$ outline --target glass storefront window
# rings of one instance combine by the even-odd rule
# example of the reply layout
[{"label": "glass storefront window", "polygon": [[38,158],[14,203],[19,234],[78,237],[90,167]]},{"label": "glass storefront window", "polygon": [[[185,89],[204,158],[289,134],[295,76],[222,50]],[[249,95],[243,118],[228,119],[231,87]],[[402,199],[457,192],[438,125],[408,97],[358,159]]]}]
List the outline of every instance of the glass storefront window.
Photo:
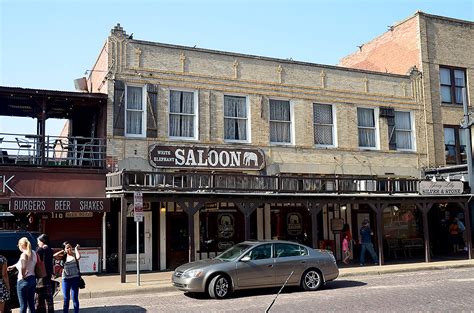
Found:
[{"label": "glass storefront window", "polygon": [[423,238],[422,218],[421,213],[414,205],[400,204],[394,204],[385,208],[383,213],[384,233],[384,239],[400,239]]}]

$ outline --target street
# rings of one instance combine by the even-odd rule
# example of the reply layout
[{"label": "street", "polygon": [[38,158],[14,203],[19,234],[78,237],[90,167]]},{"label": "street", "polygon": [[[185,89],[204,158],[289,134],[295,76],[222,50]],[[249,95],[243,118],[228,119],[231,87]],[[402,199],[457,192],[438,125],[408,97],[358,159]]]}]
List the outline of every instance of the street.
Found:
[{"label": "street", "polygon": [[[344,312],[350,311],[363,312],[371,311],[375,312],[432,311],[474,311],[474,303],[472,299],[472,290],[474,290],[474,272],[472,268],[464,269],[451,269],[365,276],[353,276],[339,279],[333,282],[328,283],[324,289],[316,292],[303,292],[296,288],[285,289],[275,302],[270,312],[310,312],[321,311]],[[125,296],[89,299],[81,299],[81,312],[225,312],[264,312],[273,299],[278,289],[256,290],[240,292],[225,300],[212,300],[203,296],[191,297],[178,291],[166,292],[155,294],[142,294],[135,296]],[[62,308],[62,303],[56,302],[56,310]]]}]

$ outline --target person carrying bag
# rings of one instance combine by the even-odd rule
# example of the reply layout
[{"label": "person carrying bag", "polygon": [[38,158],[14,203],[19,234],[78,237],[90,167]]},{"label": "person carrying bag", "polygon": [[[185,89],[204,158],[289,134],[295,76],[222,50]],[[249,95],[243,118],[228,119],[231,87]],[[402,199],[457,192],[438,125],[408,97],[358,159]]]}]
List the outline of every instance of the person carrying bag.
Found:
[{"label": "person carrying bag", "polygon": [[[42,234],[37,239],[38,247],[36,251],[37,255],[37,264],[35,270],[37,279],[35,297],[35,307],[37,313],[54,313],[53,290],[54,287],[52,279],[53,271],[53,250],[49,246],[49,239],[46,234]],[[40,273],[44,270],[44,274]]]},{"label": "person carrying bag", "polygon": [[74,309],[74,313],[79,313],[79,285],[81,280],[79,268],[78,261],[81,257],[78,249],[80,245],[76,245],[73,252],[72,245],[67,241],[63,243],[63,250],[54,254],[54,258],[58,258],[63,260],[64,267],[62,273],[62,290],[64,299],[63,308],[63,312],[65,313],[69,312],[69,304],[72,294],[72,298]]}]

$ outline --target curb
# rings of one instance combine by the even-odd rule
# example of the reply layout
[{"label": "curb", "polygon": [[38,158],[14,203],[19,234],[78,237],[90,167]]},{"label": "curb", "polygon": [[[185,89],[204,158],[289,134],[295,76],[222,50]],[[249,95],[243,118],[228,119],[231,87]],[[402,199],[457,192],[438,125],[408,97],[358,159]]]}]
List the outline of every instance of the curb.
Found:
[{"label": "curb", "polygon": [[465,268],[474,267],[474,263],[472,264],[463,264],[441,265],[437,265],[435,264],[427,266],[409,268],[393,268],[369,269],[365,271],[358,272],[354,272],[342,273],[340,271],[338,278],[345,277],[361,276],[374,275],[379,275],[395,273],[406,272],[413,272],[429,270],[442,270],[458,268]]},{"label": "curb", "polygon": [[[83,290],[79,292],[79,299],[87,299],[107,297],[112,297],[129,295],[142,294],[147,294],[159,292],[163,292],[176,291],[177,289],[170,284],[168,285],[162,285],[143,287],[139,287],[132,289],[114,290],[92,291]],[[63,301],[63,297],[62,293],[58,293],[54,298],[54,301]]]}]

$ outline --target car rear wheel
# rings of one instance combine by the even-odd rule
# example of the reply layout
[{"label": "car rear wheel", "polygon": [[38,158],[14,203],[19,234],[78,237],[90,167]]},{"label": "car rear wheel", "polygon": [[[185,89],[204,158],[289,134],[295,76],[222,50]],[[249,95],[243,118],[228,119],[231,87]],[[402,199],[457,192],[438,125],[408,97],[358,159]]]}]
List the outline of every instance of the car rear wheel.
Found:
[{"label": "car rear wheel", "polygon": [[304,290],[313,291],[317,290],[321,287],[323,283],[323,279],[322,275],[318,270],[314,269],[308,269],[303,275],[302,279],[301,284]]},{"label": "car rear wheel", "polygon": [[211,298],[218,299],[222,299],[226,297],[227,297],[230,292],[230,281],[226,276],[222,275],[216,275],[210,282],[208,288],[208,292]]}]

